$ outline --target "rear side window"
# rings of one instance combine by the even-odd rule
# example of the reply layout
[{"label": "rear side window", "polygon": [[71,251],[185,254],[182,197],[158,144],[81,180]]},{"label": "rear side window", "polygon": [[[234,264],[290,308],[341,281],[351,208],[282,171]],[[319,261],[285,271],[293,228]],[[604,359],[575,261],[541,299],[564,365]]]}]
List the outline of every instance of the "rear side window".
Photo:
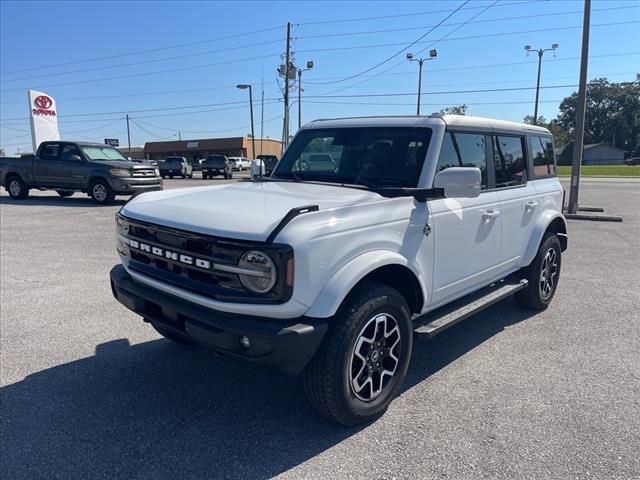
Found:
[{"label": "rear side window", "polygon": [[487,154],[486,143],[484,134],[478,134],[454,132],[447,132],[443,140],[437,167],[438,172],[451,167],[476,167],[480,169],[482,182],[481,189],[487,189]]},{"label": "rear side window", "polygon": [[522,137],[497,135],[493,137],[494,162],[495,172],[495,188],[503,188],[520,185],[527,182],[527,175],[525,158],[524,153],[524,142]]},{"label": "rear side window", "polygon": [[40,155],[41,160],[42,159],[49,160],[57,160],[58,158],[59,145],[57,144],[49,144],[45,146],[44,146]]},{"label": "rear side window", "polygon": [[545,136],[530,136],[530,143],[533,162],[533,177],[540,177],[555,176],[556,172],[553,145],[551,137]]}]

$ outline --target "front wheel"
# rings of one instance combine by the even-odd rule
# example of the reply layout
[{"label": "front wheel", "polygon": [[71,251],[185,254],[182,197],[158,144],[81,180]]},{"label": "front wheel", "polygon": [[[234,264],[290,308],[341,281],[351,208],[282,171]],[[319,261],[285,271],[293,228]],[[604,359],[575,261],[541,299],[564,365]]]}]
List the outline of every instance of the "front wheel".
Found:
[{"label": "front wheel", "polygon": [[561,245],[557,236],[552,233],[546,233],[543,238],[536,256],[530,265],[523,269],[523,278],[527,279],[528,283],[527,287],[517,292],[514,296],[517,303],[522,307],[535,310],[543,310],[547,308],[554,296],[556,291],[560,274],[561,264]]},{"label": "front wheel", "polygon": [[382,415],[399,392],[407,372],[413,346],[413,333],[409,309],[405,300],[399,292],[385,285],[367,282],[361,285],[349,295],[334,318],[332,327],[320,348],[304,372],[304,390],[309,401],[320,413],[345,425],[354,425],[371,421]]},{"label": "front wheel", "polygon": [[6,187],[11,198],[16,199],[26,199],[29,193],[29,189],[25,183],[21,178],[17,176],[12,176],[9,180]]},{"label": "front wheel", "polygon": [[101,204],[106,204],[110,203],[114,200],[115,196],[114,192],[109,185],[105,180],[97,180],[92,183],[90,190],[90,196],[96,203]]}]

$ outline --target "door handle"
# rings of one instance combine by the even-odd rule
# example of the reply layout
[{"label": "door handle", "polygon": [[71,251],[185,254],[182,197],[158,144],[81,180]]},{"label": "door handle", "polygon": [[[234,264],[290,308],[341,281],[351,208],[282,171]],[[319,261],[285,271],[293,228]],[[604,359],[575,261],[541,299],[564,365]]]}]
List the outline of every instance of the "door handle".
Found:
[{"label": "door handle", "polygon": [[531,200],[526,203],[526,209],[529,210],[533,209],[538,206],[538,202]]},{"label": "door handle", "polygon": [[484,211],[482,215],[483,220],[490,220],[490,219],[498,217],[500,213],[500,211],[491,209]]}]

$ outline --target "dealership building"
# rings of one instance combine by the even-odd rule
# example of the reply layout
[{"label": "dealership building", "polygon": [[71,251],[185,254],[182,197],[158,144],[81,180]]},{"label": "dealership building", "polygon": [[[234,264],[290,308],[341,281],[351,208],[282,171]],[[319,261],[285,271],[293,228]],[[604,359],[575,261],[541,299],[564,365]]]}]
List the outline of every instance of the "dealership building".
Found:
[{"label": "dealership building", "polygon": [[144,148],[144,158],[158,160],[171,156],[182,156],[191,160],[197,160],[212,154],[221,154],[231,157],[245,157],[252,159],[261,154],[281,156],[282,142],[268,138],[255,138],[255,145],[256,153],[253,152],[251,137],[239,137],[203,139],[172,141],[146,142]]}]

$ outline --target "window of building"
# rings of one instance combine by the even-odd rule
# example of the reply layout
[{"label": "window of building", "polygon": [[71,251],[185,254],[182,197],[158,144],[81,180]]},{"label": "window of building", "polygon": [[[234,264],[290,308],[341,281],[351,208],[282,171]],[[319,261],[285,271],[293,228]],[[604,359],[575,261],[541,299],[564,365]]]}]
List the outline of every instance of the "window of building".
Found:
[{"label": "window of building", "polygon": [[531,136],[530,139],[531,149],[533,160],[533,173],[535,177],[541,177],[552,176],[556,174],[552,139],[547,136]]},{"label": "window of building", "polygon": [[487,188],[487,160],[485,138],[484,134],[478,134],[454,132],[447,132],[444,137],[438,162],[437,171],[438,172],[451,167],[476,167],[480,169],[482,182],[481,186],[482,190]]},{"label": "window of building", "polygon": [[495,184],[496,188],[502,188],[520,185],[527,182],[527,175],[523,144],[523,138],[514,136],[500,136],[493,136],[495,179]]}]

